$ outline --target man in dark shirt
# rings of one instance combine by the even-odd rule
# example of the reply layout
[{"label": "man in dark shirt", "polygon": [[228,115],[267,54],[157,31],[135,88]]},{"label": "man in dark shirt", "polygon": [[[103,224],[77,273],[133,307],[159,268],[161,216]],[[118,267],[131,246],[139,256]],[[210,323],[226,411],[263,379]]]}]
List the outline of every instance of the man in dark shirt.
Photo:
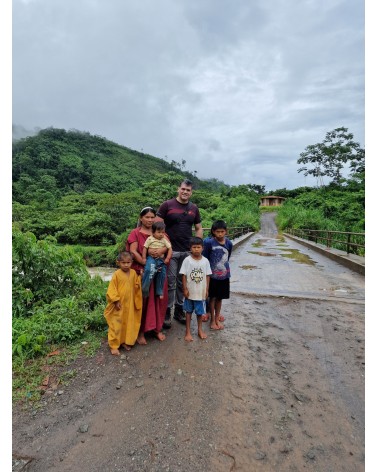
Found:
[{"label": "man in dark shirt", "polygon": [[179,273],[183,261],[189,254],[189,241],[192,235],[192,229],[194,225],[195,235],[202,238],[203,232],[199,210],[197,206],[190,201],[193,184],[190,180],[186,179],[180,184],[177,191],[178,196],[162,203],[157,212],[156,221],[164,221],[166,227],[166,231],[171,241],[173,252],[168,269],[168,306],[163,327],[167,329],[171,327],[171,309],[175,304],[174,318],[181,323],[185,324],[186,317],[182,307],[183,301],[182,279]]}]

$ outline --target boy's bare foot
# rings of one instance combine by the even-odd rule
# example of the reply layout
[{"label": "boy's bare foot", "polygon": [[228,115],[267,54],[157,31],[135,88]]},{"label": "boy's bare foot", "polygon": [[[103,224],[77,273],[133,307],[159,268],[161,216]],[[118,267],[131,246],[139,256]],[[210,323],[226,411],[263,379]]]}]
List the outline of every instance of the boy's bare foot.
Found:
[{"label": "boy's bare foot", "polygon": [[212,322],[210,326],[210,329],[213,330],[218,330],[220,329],[217,323],[216,322]]},{"label": "boy's bare foot", "polygon": [[224,322],[225,320],[224,316],[220,314],[219,316],[219,320],[220,322]]},{"label": "boy's bare foot", "polygon": [[161,332],[155,332],[156,338],[161,341],[164,341],[166,338],[166,336]]},{"label": "boy's bare foot", "polygon": [[198,331],[198,336],[202,339],[206,339],[207,337],[207,335],[202,331]]},{"label": "boy's bare foot", "polygon": [[193,341],[193,338],[191,334],[186,334],[184,338],[185,340],[185,341],[189,342]]},{"label": "boy's bare foot", "polygon": [[131,350],[131,346],[124,343],[120,345],[127,351],[130,351]]},{"label": "boy's bare foot", "polygon": [[210,315],[211,314],[207,313],[203,315],[202,316],[202,322],[208,322],[210,317]]},{"label": "boy's bare foot", "polygon": [[109,349],[111,350],[111,354],[117,356],[121,355],[120,354],[120,353],[118,349]]},{"label": "boy's bare foot", "polygon": [[144,334],[140,334],[137,339],[137,343],[141,345],[146,345],[147,343],[146,339],[145,338]]}]

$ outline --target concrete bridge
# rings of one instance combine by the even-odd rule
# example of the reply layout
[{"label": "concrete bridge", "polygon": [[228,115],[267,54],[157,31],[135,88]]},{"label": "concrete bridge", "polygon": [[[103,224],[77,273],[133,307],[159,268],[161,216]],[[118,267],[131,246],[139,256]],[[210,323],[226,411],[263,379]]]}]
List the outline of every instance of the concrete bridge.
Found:
[{"label": "concrete bridge", "polygon": [[250,234],[235,241],[236,248],[231,259],[231,289],[233,293],[261,296],[295,297],[325,300],[347,299],[351,301],[363,302],[365,294],[365,279],[363,275],[365,262],[363,257],[348,255],[342,251],[331,249],[286,235],[279,235],[274,221],[275,213],[263,213],[261,219],[261,230],[257,233]]}]

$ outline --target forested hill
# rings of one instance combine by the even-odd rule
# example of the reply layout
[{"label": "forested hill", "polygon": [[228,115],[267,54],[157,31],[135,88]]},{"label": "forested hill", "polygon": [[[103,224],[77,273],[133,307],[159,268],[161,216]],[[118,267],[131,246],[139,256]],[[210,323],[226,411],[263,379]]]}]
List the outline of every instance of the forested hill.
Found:
[{"label": "forested hill", "polygon": [[68,131],[61,129],[48,128],[31,137],[24,138],[14,143],[13,148],[13,166],[14,200],[19,201],[24,201],[24,193],[31,185],[59,189],[63,194],[70,190],[81,193],[86,191],[116,193],[137,189],[142,185],[158,176],[171,171],[186,175],[200,185],[200,181],[195,175],[185,171],[178,162],[169,163],[159,158],[133,150],[110,141],[100,136],[93,136],[86,132],[74,131]]},{"label": "forested hill", "polygon": [[59,243],[72,244],[103,245],[112,244],[125,233],[135,226],[141,208],[148,205],[158,208],[162,201],[175,196],[177,187],[183,178],[188,177],[194,182],[195,192],[192,200],[200,207],[204,224],[209,225],[216,218],[226,219],[233,225],[247,224],[257,228],[259,197],[252,185],[244,185],[233,188],[216,179],[202,180],[185,169],[185,161],[169,163],[162,159],[127,148],[98,136],[84,132],[50,128],[41,131],[36,135],[15,141],[13,145],[13,196],[12,217],[15,226],[24,232],[33,232],[39,240],[53,236]]}]

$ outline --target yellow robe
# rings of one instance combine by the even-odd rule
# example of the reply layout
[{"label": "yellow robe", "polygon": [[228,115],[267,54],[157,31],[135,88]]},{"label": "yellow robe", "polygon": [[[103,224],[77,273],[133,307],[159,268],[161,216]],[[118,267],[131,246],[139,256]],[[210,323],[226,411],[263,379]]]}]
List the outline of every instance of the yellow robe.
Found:
[{"label": "yellow robe", "polygon": [[[108,324],[108,342],[111,349],[117,349],[124,343],[131,346],[135,344],[140,329],[142,312],[142,301],[141,280],[134,270],[130,269],[128,273],[123,272],[121,269],[117,269],[113,275],[108,287],[106,295],[107,303],[104,314]],[[121,304],[121,310],[116,310],[115,304],[119,300]]]}]

